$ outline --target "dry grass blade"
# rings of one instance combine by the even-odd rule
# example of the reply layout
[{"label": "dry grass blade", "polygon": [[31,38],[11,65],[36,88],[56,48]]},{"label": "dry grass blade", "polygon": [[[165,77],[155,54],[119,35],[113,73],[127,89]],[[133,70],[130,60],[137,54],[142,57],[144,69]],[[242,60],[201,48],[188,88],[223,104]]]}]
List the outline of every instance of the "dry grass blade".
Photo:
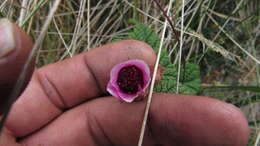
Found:
[{"label": "dry grass blade", "polygon": [[220,45],[219,44],[212,41],[206,38],[201,34],[198,33],[191,30],[187,31],[184,31],[184,33],[197,38],[199,40],[210,48],[212,48],[214,51],[219,53],[226,58],[233,61],[235,60],[234,57],[234,55],[233,55],[225,49]]},{"label": "dry grass blade", "polygon": [[147,17],[152,19],[156,21],[161,23],[162,24],[164,23],[158,19],[155,18],[151,15],[138,8],[137,8],[132,4],[126,0],[122,0],[131,7],[135,8],[136,10],[145,16],[147,16]]},{"label": "dry grass blade", "polygon": [[176,92],[178,95],[179,91],[180,75],[181,68],[182,52],[183,43],[183,39],[184,29],[183,31],[184,27],[184,12],[185,2],[186,1],[182,0],[182,4],[181,19],[181,30],[180,43],[179,56],[178,71],[177,81],[176,88]]},{"label": "dry grass blade", "polygon": [[31,17],[35,16],[34,15],[40,7],[41,7],[46,3],[49,1],[47,0],[48,1],[42,0],[37,4],[38,5],[34,7],[34,8],[30,14],[27,14],[29,15],[25,18],[24,19],[22,22],[19,22],[20,25],[18,26],[23,27],[31,18]]},{"label": "dry grass blade", "polygon": [[19,95],[21,91],[22,87],[22,86],[24,83],[27,71],[32,61],[35,54],[38,50],[45,36],[46,32],[54,14],[58,7],[61,1],[62,0],[56,0],[51,8],[46,20],[44,24],[40,34],[34,45],[32,50],[20,74],[16,84],[14,87],[14,91],[12,91],[7,103],[4,108],[4,113],[0,123],[0,134],[3,127],[9,113],[12,105]]},{"label": "dry grass blade", "polygon": [[68,47],[68,46],[63,38],[63,37],[59,29],[56,21],[54,17],[53,20],[54,24],[59,36],[62,41],[63,45],[64,45],[67,52],[70,56],[71,58],[73,56]]},{"label": "dry grass blade", "polygon": [[90,48],[90,0],[88,0],[87,3],[87,50],[91,49]]},{"label": "dry grass blade", "polygon": [[[156,76],[158,69],[160,59],[161,55],[161,52],[163,44],[165,38],[165,34],[167,26],[167,22],[169,21],[165,20],[164,25],[164,26],[161,38],[160,45],[158,52],[156,61],[153,73],[151,84],[148,96],[148,98],[146,106],[143,120],[141,130],[139,139],[138,144],[138,146],[142,146],[144,135],[146,127],[146,125],[148,117],[150,106],[152,101],[152,97],[155,81]],[[172,5],[173,0],[170,0],[168,9],[167,14],[168,16]]]},{"label": "dry grass blade", "polygon": [[22,25],[22,21],[23,21],[26,15],[28,6],[28,0],[23,0],[22,3],[22,8],[20,14],[20,16],[18,20],[18,25],[21,26]]},{"label": "dry grass blade", "polygon": [[259,130],[256,140],[254,146],[259,146],[260,144],[260,130]]},{"label": "dry grass blade", "polygon": [[0,6],[0,11],[3,11],[3,9],[5,6],[8,0],[6,0],[2,2]]},{"label": "dry grass blade", "polygon": [[73,50],[71,51],[73,55],[74,54],[75,54],[76,49],[76,47],[77,49],[76,44],[78,40],[80,35],[78,35],[80,31],[83,18],[84,14],[85,4],[86,6],[86,0],[82,0],[80,3],[80,5],[79,12],[77,17],[76,24],[74,31],[74,34],[70,45],[69,50]]},{"label": "dry grass blade", "polygon": [[[31,30],[33,23],[35,19],[34,20],[34,16],[32,16],[29,22],[27,29],[27,34],[29,34]],[[38,0],[34,0],[31,5],[30,8],[30,9],[36,6],[38,2]]]},{"label": "dry grass blade", "polygon": [[209,15],[208,16],[213,22],[214,23],[218,26],[221,31],[234,43],[239,49],[247,55],[258,64],[260,64],[260,60],[256,59],[256,57],[255,57],[251,54],[245,49],[241,47],[241,45],[234,40],[224,29],[220,26],[214,18]]},{"label": "dry grass blade", "polygon": [[206,6],[203,5],[202,7],[203,7],[208,11],[217,16],[222,18],[231,20],[240,22],[243,21],[239,18],[234,17],[225,15],[214,11],[214,10],[211,9]]}]

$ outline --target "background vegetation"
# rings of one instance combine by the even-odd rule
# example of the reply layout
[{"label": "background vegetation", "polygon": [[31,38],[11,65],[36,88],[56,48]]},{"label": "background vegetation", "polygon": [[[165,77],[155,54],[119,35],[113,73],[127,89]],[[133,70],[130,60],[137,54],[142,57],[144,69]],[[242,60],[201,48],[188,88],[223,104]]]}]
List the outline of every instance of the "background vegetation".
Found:
[{"label": "background vegetation", "polygon": [[[185,4],[180,0],[174,0],[168,16],[165,15],[169,5],[169,0],[100,0],[62,0],[48,28],[47,33],[43,42],[39,44],[40,49],[37,53],[37,65],[38,67],[74,56],[79,53],[84,52],[110,42],[126,39],[133,39],[143,41],[147,43],[157,51],[160,45],[162,39],[163,45],[160,64],[165,70],[164,75],[160,84],[156,86],[155,91],[160,92],[176,93],[177,85],[179,88],[178,92],[183,94],[204,95],[213,97],[233,104],[241,108],[247,117],[251,130],[250,146],[256,144],[256,138],[260,128],[260,39],[260,0],[185,0]],[[43,24],[46,22],[48,13],[52,10],[54,1],[49,0],[0,0],[0,7],[1,16],[6,17],[18,24],[35,40],[39,37]],[[163,27],[167,18],[166,34],[162,37]],[[180,42],[181,31],[183,34],[182,42]],[[181,12],[183,5],[184,7],[184,16]],[[180,44],[183,44],[181,48],[182,52],[180,57]],[[180,71],[178,64],[181,59],[181,63]],[[183,30],[181,27],[182,20],[184,24]]]}]

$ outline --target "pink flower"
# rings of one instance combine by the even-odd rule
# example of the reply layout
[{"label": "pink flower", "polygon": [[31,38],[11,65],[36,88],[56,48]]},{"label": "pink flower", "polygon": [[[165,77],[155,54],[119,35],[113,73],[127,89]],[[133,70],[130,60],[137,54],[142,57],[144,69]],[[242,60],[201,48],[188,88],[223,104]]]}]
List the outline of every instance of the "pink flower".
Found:
[{"label": "pink flower", "polygon": [[131,60],[115,65],[112,69],[110,73],[110,80],[107,86],[107,91],[113,96],[120,100],[127,102],[132,102],[140,95],[144,94],[146,89],[147,88],[149,84],[151,79],[150,76],[150,70],[148,66],[144,61],[135,59],[136,60]]}]

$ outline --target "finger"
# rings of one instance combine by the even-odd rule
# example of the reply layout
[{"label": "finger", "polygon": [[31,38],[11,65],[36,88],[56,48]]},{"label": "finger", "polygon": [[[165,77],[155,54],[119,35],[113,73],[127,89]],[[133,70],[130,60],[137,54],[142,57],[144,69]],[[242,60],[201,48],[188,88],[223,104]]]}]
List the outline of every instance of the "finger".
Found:
[{"label": "finger", "polygon": [[0,146],[20,146],[22,145],[18,144],[15,138],[15,136],[14,138],[8,130],[4,128],[2,131],[0,138]]},{"label": "finger", "polygon": [[16,136],[23,136],[28,134],[41,127],[62,113],[63,110],[74,106],[84,101],[97,97],[106,92],[106,86],[109,79],[111,67],[119,63],[131,59],[141,59],[151,66],[155,63],[156,56],[152,49],[147,45],[138,41],[131,40],[127,41],[124,41],[113,43],[97,48],[92,51],[73,57],[73,58],[44,67],[35,72],[29,85],[23,94],[15,104],[10,115],[6,125]]},{"label": "finger", "polygon": [[[240,111],[233,106],[216,100],[204,97],[198,97],[181,95],[159,94],[155,94],[152,103],[143,146],[154,146],[158,145],[169,146],[175,145],[194,146],[220,145],[239,146],[243,146],[247,143],[249,132],[246,120]],[[88,102],[65,113],[58,118],[46,127],[32,135],[22,140],[21,143],[29,146],[38,145],[44,145],[67,146],[75,145],[80,146],[91,145],[132,146],[137,144],[140,132],[144,109],[145,105],[145,101],[128,104],[120,102],[113,98],[102,98]]]},{"label": "finger", "polygon": [[[28,36],[20,29],[17,26],[6,19],[1,19],[0,22],[0,90],[0,116],[2,112],[8,99],[8,97],[14,86],[20,73],[32,48],[32,42]],[[31,73],[33,69],[33,64],[32,64],[28,71],[24,87],[29,80]]]}]

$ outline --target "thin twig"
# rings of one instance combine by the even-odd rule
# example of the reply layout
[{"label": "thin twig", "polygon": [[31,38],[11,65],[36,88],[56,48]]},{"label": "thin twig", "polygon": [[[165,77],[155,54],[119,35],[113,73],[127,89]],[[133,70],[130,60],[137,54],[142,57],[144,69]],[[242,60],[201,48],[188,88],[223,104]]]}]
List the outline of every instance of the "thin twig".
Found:
[{"label": "thin twig", "polygon": [[39,49],[40,48],[39,46],[41,45],[44,38],[49,25],[55,12],[57,9],[61,0],[56,0],[53,5],[53,6],[50,11],[44,24],[41,32],[33,47],[31,52],[21,72],[12,92],[8,99],[7,103],[4,108],[3,116],[0,122],[0,134],[3,127],[9,113],[12,106],[12,105],[17,98],[21,92],[23,86],[25,82],[25,77],[27,76],[27,72],[31,64],[36,53]]},{"label": "thin twig", "polygon": [[[144,118],[142,124],[140,135],[138,143],[138,146],[142,146],[145,130],[148,117],[150,106],[152,101],[152,97],[155,81],[156,76],[158,69],[158,67],[160,59],[162,47],[164,40],[164,38],[166,30],[167,24],[167,20],[165,20],[164,25],[164,26],[161,38],[160,45],[158,52],[156,61],[153,74],[152,78],[151,85],[149,92],[148,98],[145,109]],[[169,14],[172,4],[173,0],[170,0],[169,5],[168,12],[167,10],[167,15]]]},{"label": "thin twig", "polygon": [[163,14],[166,18],[166,20],[167,20],[169,24],[172,29],[175,36],[175,39],[179,42],[180,42],[178,33],[177,32],[174,27],[176,25],[174,25],[172,20],[171,22],[171,20],[165,11],[157,0],[153,0],[159,8],[163,13]]},{"label": "thin twig", "polygon": [[88,9],[87,14],[87,35],[88,33],[87,40],[87,50],[91,49],[90,48],[90,0],[88,0],[87,3],[87,11]]}]

